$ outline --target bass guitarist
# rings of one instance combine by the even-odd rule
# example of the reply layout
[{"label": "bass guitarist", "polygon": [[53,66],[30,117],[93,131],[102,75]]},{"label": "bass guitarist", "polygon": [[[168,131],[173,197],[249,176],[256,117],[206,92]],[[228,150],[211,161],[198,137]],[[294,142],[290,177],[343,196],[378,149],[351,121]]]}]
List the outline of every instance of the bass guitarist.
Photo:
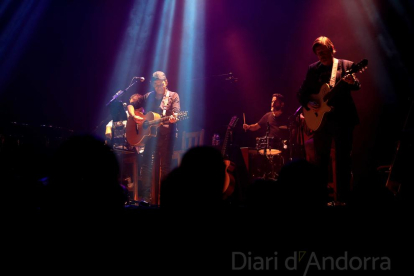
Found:
[{"label": "bass guitarist", "polygon": [[[177,122],[177,115],[180,110],[180,99],[178,94],[167,89],[168,81],[164,72],[158,71],[153,73],[152,83],[154,90],[143,95],[143,101],[142,105],[146,113],[150,112],[154,112],[164,117],[170,117],[157,128],[155,137],[151,137],[145,144],[145,148],[141,165],[141,174],[143,191],[140,193],[142,205],[146,205],[150,202],[152,181],[152,159],[160,161],[153,166],[159,166],[161,170],[161,179],[165,177],[171,170],[171,163],[174,143],[177,136],[177,128],[175,123]],[[135,94],[130,97],[128,108],[129,114],[137,124],[142,124],[145,118],[142,113],[136,112],[137,109],[141,107],[138,94]]]},{"label": "bass guitarist", "polygon": [[352,61],[333,58],[336,51],[333,43],[328,37],[322,36],[316,39],[312,45],[312,49],[319,61],[309,65],[306,77],[301,86],[297,95],[300,103],[304,109],[311,110],[313,114],[318,114],[320,103],[312,101],[312,95],[318,94],[323,85],[328,84],[330,88],[335,87],[336,91],[335,96],[328,102],[333,110],[325,114],[324,119],[320,127],[315,131],[313,136],[315,152],[315,162],[319,166],[324,177],[324,181],[328,184],[328,171],[332,141],[334,141],[336,160],[336,168],[337,204],[344,205],[349,199],[351,183],[351,155],[353,139],[353,131],[359,120],[355,105],[351,95],[351,90],[360,90],[360,84],[355,75],[346,73],[351,68],[354,63]]}]

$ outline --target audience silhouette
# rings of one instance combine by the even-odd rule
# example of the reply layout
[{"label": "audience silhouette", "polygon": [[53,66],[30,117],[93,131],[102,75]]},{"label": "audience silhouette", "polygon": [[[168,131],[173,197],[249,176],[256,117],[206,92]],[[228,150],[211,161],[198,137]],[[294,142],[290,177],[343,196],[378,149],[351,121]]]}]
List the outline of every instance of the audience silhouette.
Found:
[{"label": "audience silhouette", "polygon": [[44,210],[51,211],[75,213],[86,212],[100,212],[119,211],[123,210],[127,199],[125,189],[120,185],[119,178],[119,166],[115,155],[109,147],[100,139],[91,135],[75,135],[64,142],[56,152],[51,162],[50,173],[47,185]]},{"label": "audience silhouette", "polygon": [[256,179],[248,189],[247,198],[247,206],[252,209],[282,209],[286,211],[301,209],[307,210],[325,207],[328,201],[328,192],[322,181],[321,174],[317,167],[303,159],[297,159],[285,164],[281,169],[277,180],[267,179]]},{"label": "audience silhouette", "polygon": [[213,209],[222,206],[223,187],[225,175],[225,167],[222,156],[219,150],[209,146],[198,146],[190,149],[184,154],[180,166],[172,171],[161,183],[160,206],[166,208]]},{"label": "audience silhouette", "polygon": [[381,212],[397,207],[397,201],[393,194],[386,186],[386,180],[382,179],[378,171],[372,168],[367,168],[364,174],[361,175],[358,183],[355,183],[351,196],[349,204],[349,207],[355,210],[367,209],[380,211]]},{"label": "audience silhouette", "polygon": [[281,193],[280,196],[282,202],[302,208],[321,208],[325,207],[329,199],[328,194],[328,190],[322,178],[322,173],[318,168],[318,167],[304,159],[298,159],[290,162],[283,166],[279,174],[278,182]]}]

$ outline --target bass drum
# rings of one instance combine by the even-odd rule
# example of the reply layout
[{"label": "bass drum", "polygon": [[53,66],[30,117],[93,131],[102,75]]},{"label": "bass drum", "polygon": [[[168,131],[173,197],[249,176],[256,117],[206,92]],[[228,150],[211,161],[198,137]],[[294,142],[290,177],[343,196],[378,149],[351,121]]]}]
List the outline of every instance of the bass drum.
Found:
[{"label": "bass drum", "polygon": [[249,176],[250,179],[252,180],[263,177],[265,173],[265,169],[263,168],[263,164],[265,157],[259,154],[257,150],[255,148],[251,147],[243,147],[245,148],[241,148],[241,150]]},{"label": "bass drum", "polygon": [[284,159],[280,150],[272,149],[274,150],[268,150],[270,154],[267,155],[263,154],[265,152],[258,150],[249,150],[249,172],[250,176],[253,180],[256,179],[277,179],[279,173],[284,163]]}]

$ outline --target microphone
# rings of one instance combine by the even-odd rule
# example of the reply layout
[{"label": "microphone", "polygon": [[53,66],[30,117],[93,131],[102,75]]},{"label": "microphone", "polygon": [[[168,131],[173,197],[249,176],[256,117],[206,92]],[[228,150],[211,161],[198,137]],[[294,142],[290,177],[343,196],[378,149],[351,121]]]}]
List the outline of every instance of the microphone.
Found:
[{"label": "microphone", "polygon": [[145,78],[143,77],[134,77],[134,79],[138,79],[142,82],[146,81],[145,80]]}]

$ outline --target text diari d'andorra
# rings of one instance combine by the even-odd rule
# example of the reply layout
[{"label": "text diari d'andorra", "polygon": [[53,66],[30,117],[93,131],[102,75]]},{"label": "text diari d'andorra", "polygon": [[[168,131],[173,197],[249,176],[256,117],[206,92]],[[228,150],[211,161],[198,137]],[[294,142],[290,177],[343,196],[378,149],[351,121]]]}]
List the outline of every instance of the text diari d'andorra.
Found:
[{"label": "text diari d'andorra", "polygon": [[335,271],[346,270],[357,271],[364,270],[368,271],[383,270],[391,270],[391,261],[389,257],[371,257],[349,256],[348,252],[346,251],[341,255],[333,257],[334,256],[319,256],[319,258],[315,252],[296,251],[292,255],[286,258],[280,258],[275,251],[271,256],[263,256],[255,255],[250,252],[232,252],[232,270],[300,270],[304,269],[304,276],[311,270],[328,271]]}]

